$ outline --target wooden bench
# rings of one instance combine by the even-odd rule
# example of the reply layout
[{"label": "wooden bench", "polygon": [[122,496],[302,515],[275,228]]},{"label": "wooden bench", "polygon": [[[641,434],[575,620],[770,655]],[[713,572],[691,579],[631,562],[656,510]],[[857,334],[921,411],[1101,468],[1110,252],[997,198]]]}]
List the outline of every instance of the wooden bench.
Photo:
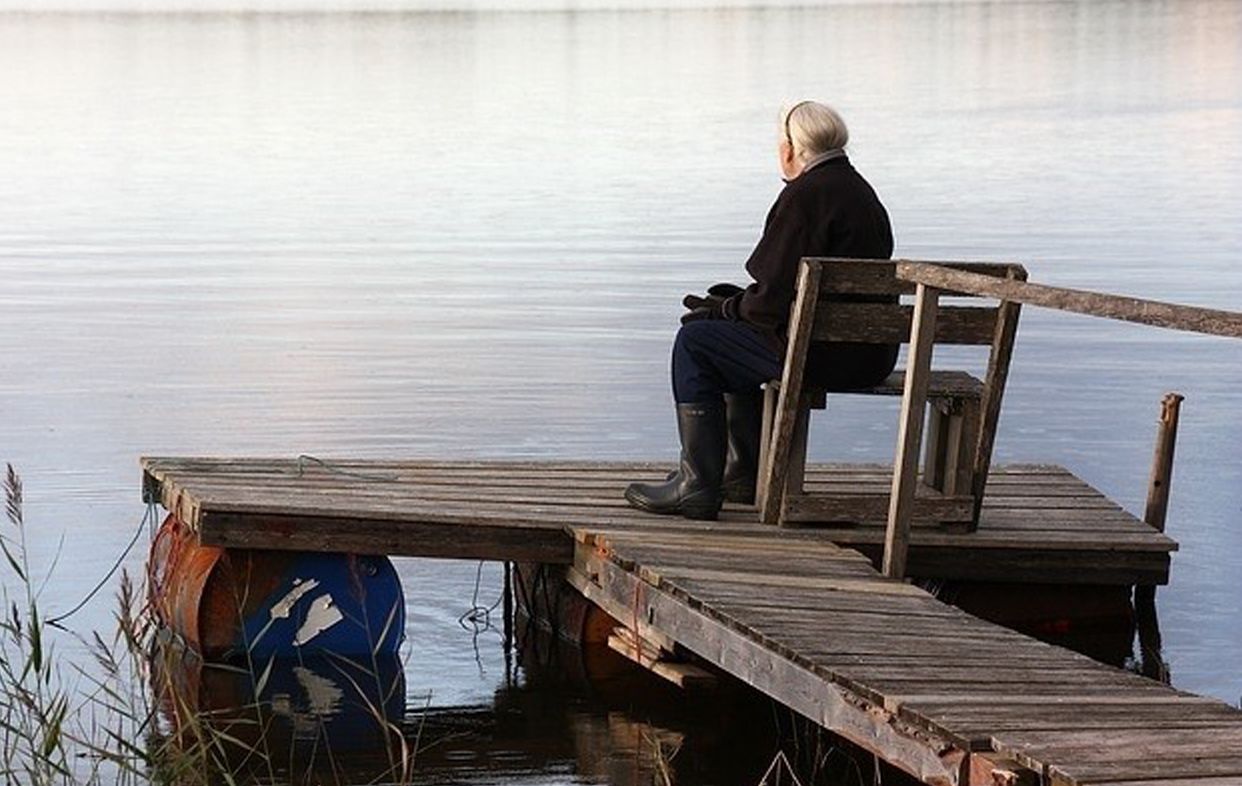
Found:
[{"label": "wooden bench", "polygon": [[[894,344],[923,342],[923,356],[930,358],[932,344],[989,345],[988,371],[983,381],[964,371],[935,370],[912,381],[900,369],[876,387],[844,391],[852,394],[887,395],[927,402],[928,424],[923,470],[911,502],[913,521],[972,531],[977,524],[1019,313],[1019,305],[945,293],[963,298],[963,304],[940,306],[934,302],[934,336],[912,336],[919,307],[899,303],[899,296],[915,293],[916,285],[896,278],[897,261],[806,258],[802,261],[789,326],[789,339],[782,379],[772,381],[766,388],[757,500],[764,523],[786,525],[819,522],[883,522],[890,508],[893,484],[813,494],[803,487],[810,410],[826,408],[827,391],[804,385],[807,353],[813,342],[829,341]],[[938,263],[954,269],[1025,281],[1026,273],[1020,265],[983,263]],[[916,430],[902,420],[898,447],[915,435],[921,441],[922,412]]]}]

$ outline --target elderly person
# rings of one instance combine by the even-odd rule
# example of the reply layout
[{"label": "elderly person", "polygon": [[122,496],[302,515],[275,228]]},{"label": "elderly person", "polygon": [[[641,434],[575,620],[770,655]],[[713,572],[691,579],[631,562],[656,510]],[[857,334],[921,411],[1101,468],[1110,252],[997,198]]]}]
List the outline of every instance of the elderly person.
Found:
[{"label": "elderly person", "polygon": [[[848,140],[847,126],[835,110],[818,102],[802,101],[781,114],[778,160],[786,184],[768,214],[762,236],[744,267],[754,281],[744,289],[726,284],[713,286],[706,297],[686,296],[686,312],[672,350],[672,379],[682,451],[679,466],[663,483],[629,485],[624,494],[631,505],[648,512],[715,520],[724,500],[754,504],[762,409],[761,384],[781,376],[789,312],[794,297],[799,260],[805,256],[891,258],[893,243],[888,214],[871,187],[849,162],[844,149]],[[813,345],[808,355],[807,378],[810,383],[837,390],[875,385],[891,372],[897,357],[897,346],[836,343]]]}]

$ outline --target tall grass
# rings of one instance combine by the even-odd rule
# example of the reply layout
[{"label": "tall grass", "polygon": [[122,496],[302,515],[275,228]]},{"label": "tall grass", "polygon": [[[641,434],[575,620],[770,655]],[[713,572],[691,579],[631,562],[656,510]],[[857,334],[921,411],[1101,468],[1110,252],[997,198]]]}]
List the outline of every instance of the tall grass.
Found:
[{"label": "tall grass", "polygon": [[[312,764],[294,761],[294,746],[289,746],[287,762],[273,754],[272,729],[281,720],[275,706],[259,701],[273,670],[273,663],[232,665],[201,662],[193,652],[172,644],[150,614],[147,584],[122,572],[112,632],[79,636],[48,623],[28,550],[21,478],[10,464],[4,476],[5,521],[0,528],[2,618],[0,622],[0,786],[138,786],[142,784],[201,786],[247,782],[341,782],[348,777],[332,758],[330,740],[315,738],[309,747],[329,758],[329,772],[312,771]],[[390,745],[386,767],[366,779],[406,784],[412,778],[414,751],[391,718],[386,718],[382,701],[367,708]],[[220,709],[204,708],[199,705],[201,681],[221,675],[247,686],[251,702]],[[56,645],[69,637],[91,655],[92,664],[66,663]],[[355,675],[339,672],[355,688],[369,677],[365,668],[355,668]]]},{"label": "tall grass", "polygon": [[[95,659],[95,669],[64,664],[56,644],[72,634],[49,624],[43,611],[41,585],[35,581],[29,548],[21,479],[12,465],[7,465],[4,479],[5,525],[0,531],[0,548],[8,574],[0,585],[4,609],[0,632],[0,770],[5,786],[43,786],[150,783],[174,759],[171,749],[159,739],[156,706],[143,686],[150,646],[150,625],[131,579],[123,575],[114,633],[107,638],[95,631],[88,639],[73,636]],[[184,782],[178,776],[163,782]]]},{"label": "tall grass", "polygon": [[54,648],[46,638],[27,549],[21,480],[11,465],[7,465],[4,481],[5,511],[10,528],[0,533],[0,547],[8,567],[18,580],[19,597],[13,599],[6,588],[3,594],[4,615],[0,625],[0,730],[0,754],[4,756],[3,773],[6,784],[28,784],[36,786],[66,782],[71,776],[65,737],[65,724],[71,709],[70,694],[62,685],[57,668]]}]

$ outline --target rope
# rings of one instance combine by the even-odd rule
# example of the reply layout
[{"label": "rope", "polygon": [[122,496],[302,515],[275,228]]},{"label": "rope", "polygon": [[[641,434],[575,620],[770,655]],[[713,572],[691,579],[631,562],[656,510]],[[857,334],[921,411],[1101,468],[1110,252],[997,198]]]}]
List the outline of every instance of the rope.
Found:
[{"label": "rope", "polygon": [[472,629],[476,633],[492,629],[491,613],[503,603],[503,593],[489,606],[484,606],[479,603],[479,596],[481,584],[481,577],[484,561],[479,561],[476,570],[475,581],[470,608],[459,617],[458,621],[462,628],[468,630]]},{"label": "rope", "polygon": [[87,594],[87,595],[69,610],[46,620],[46,624],[64,628],[59,623],[77,613],[98,594],[121,566],[136,544],[149,523],[153,524],[156,517],[155,502],[148,502],[145,512],[128,544],[106,573]]},{"label": "rope", "polygon": [[297,472],[296,477],[300,478],[304,476],[307,464],[312,464],[320,467],[329,472],[344,476],[379,482],[400,482],[400,477],[396,475],[382,475],[343,469],[315,456],[307,454],[300,454],[297,458]]},{"label": "rope", "polygon": [[771,763],[759,782],[759,786],[780,786],[785,782],[784,777],[787,773],[791,781],[791,786],[803,786],[801,782],[783,751],[778,751]]}]

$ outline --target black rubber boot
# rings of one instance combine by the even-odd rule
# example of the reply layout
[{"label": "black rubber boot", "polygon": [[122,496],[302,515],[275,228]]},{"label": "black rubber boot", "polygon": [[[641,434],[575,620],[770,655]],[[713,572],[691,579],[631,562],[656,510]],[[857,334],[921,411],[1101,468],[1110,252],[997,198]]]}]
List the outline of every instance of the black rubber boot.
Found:
[{"label": "black rubber boot", "polygon": [[707,404],[678,404],[677,409],[678,427],[682,447],[679,469],[664,483],[631,483],[625,491],[626,500],[636,508],[657,514],[681,514],[687,518],[710,520],[716,519],[723,501],[722,484],[727,446],[725,412],[723,406]]},{"label": "black rubber boot", "polygon": [[762,424],[763,395],[753,394],[729,394],[725,396],[728,442],[727,457],[722,485],[725,501],[749,505],[755,503]]}]

